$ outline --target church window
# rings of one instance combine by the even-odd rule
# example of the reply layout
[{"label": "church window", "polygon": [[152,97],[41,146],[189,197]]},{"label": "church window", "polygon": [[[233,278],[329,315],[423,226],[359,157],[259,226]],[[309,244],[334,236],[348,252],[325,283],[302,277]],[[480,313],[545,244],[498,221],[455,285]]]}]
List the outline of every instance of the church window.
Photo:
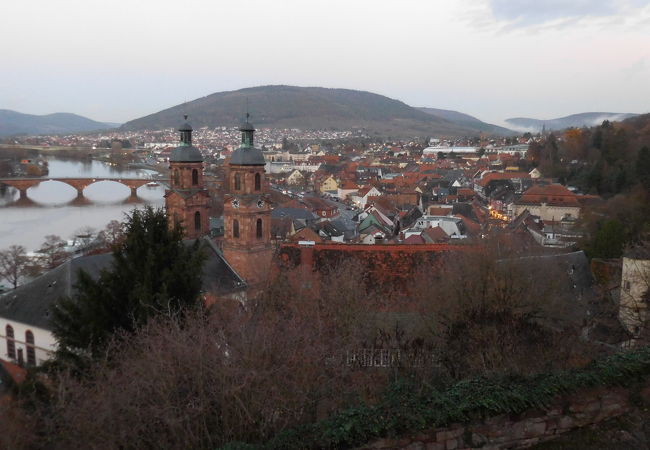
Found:
[{"label": "church window", "polygon": [[36,361],[34,341],[34,336],[32,332],[28,330],[26,333],[26,342],[27,364],[31,366],[36,365]]},{"label": "church window", "polygon": [[241,190],[241,177],[239,173],[236,173],[234,177],[234,189],[237,190]]},{"label": "church window", "polygon": [[192,184],[194,185],[198,185],[199,183],[199,176],[198,171],[197,169],[193,169],[192,172]]},{"label": "church window", "polygon": [[239,238],[239,223],[237,219],[234,219],[233,222],[233,233],[232,231],[233,238]]},{"label": "church window", "polygon": [[257,219],[256,224],[256,237],[259,239],[263,237],[263,224],[262,219]]},{"label": "church window", "polygon": [[196,211],[194,215],[194,225],[195,231],[201,231],[201,217],[200,212]]},{"label": "church window", "polygon": [[256,173],[255,176],[255,190],[257,191],[261,190],[261,175],[258,173]]},{"label": "church window", "polygon": [[7,352],[7,356],[11,359],[16,359],[16,351],[14,337],[14,331],[12,326],[6,324],[6,336]]},{"label": "church window", "polygon": [[174,171],[174,183],[177,187],[180,183],[180,176],[179,171],[180,170],[176,169]]}]

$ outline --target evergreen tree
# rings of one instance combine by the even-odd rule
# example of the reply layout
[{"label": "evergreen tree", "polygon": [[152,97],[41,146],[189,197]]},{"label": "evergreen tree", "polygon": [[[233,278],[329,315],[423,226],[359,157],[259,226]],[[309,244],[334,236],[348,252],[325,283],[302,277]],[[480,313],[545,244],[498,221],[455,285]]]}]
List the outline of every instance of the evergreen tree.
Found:
[{"label": "evergreen tree", "polygon": [[650,148],[644,146],[639,152],[638,154],[636,167],[637,177],[639,181],[646,189],[650,191]]},{"label": "evergreen tree", "polygon": [[626,241],[625,230],[621,222],[616,219],[612,219],[606,221],[596,234],[588,251],[589,258],[618,258],[622,255]]},{"label": "evergreen tree", "polygon": [[124,242],[114,250],[111,269],[102,271],[98,279],[94,279],[84,271],[80,271],[75,293],[72,297],[62,298],[54,309],[52,319],[53,331],[58,341],[57,362],[71,362],[80,369],[89,358],[99,355],[116,331],[131,332],[142,326],[152,317],[159,314],[174,315],[200,304],[201,270],[204,258],[197,239],[191,246],[182,243],[183,231],[179,226],[169,229],[165,211],[148,208],[141,211],[135,210],[126,220]]}]

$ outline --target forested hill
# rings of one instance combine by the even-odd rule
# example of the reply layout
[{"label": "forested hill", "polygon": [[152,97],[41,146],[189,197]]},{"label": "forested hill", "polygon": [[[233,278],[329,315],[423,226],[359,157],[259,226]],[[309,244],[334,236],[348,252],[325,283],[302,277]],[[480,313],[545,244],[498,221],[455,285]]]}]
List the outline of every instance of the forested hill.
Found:
[{"label": "forested hill", "polygon": [[517,132],[504,127],[499,126],[484,122],[470,115],[456,111],[426,107],[418,107],[419,110],[434,116],[454,123],[461,126],[477,130],[484,133],[507,136],[518,134]]},{"label": "forested hill", "polygon": [[256,87],[212,94],[126,123],[121,128],[126,130],[159,129],[178,126],[182,114],[189,114],[194,127],[234,126],[240,123],[244,113],[245,106],[248,101],[253,123],[260,128],[287,128],[344,130],[359,129],[370,135],[399,136],[461,136],[478,134],[477,130],[425,113],[402,102],[381,95],[355,90],[288,86],[281,85]]},{"label": "forested hill", "polygon": [[529,118],[514,118],[506,119],[506,123],[521,131],[539,132],[544,128],[547,130],[560,130],[573,127],[577,128],[594,126],[599,125],[605,120],[612,121],[621,121],[637,115],[630,113],[594,112],[588,112],[586,113],[581,113],[559,118],[545,120]]},{"label": "forested hill", "polygon": [[27,134],[62,134],[84,132],[112,128],[116,125],[99,122],[75,114],[67,113],[57,113],[45,115],[37,115],[25,114],[10,110],[0,110],[0,136]]}]

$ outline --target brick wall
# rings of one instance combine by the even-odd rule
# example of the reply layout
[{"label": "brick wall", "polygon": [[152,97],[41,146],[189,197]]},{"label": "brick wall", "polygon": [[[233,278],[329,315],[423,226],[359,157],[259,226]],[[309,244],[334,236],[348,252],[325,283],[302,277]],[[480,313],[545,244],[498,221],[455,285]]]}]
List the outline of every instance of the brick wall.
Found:
[{"label": "brick wall", "polygon": [[[638,391],[622,388],[600,388],[583,391],[556,401],[546,410],[531,410],[515,416],[500,415],[467,425],[459,424],[433,430],[408,437],[393,439],[380,439],[366,445],[362,449],[443,450],[451,450],[475,448],[490,449],[513,449],[526,448],[542,442],[551,440],[574,429],[599,423],[626,413],[632,410],[631,398],[637,395]],[[650,381],[640,391],[641,398],[645,401],[650,400]]]}]

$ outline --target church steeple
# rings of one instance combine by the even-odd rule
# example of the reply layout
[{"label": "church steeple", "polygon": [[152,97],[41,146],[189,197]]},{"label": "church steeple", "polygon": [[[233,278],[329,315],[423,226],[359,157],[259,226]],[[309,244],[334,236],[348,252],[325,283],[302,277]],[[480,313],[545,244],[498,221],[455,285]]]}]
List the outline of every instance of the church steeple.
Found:
[{"label": "church steeple", "polygon": [[271,241],[271,217],[270,196],[265,178],[265,160],[261,150],[254,147],[254,128],[250,121],[250,116],[247,111],[243,122],[239,128],[242,133],[241,146],[234,151],[229,161],[225,183],[227,192],[224,196],[224,228],[223,253],[226,260],[249,285],[261,286],[268,276],[268,269],[271,263],[273,252]]},{"label": "church steeple", "polygon": [[255,129],[249,121],[250,115],[247,111],[246,115],[246,119],[244,123],[240,126],[240,130],[242,133],[241,148],[250,148],[254,147],[254,135]]},{"label": "church steeple", "polygon": [[187,121],[189,115],[184,115],[185,122],[179,127],[180,135],[181,146],[192,146],[192,129],[191,125]]}]

